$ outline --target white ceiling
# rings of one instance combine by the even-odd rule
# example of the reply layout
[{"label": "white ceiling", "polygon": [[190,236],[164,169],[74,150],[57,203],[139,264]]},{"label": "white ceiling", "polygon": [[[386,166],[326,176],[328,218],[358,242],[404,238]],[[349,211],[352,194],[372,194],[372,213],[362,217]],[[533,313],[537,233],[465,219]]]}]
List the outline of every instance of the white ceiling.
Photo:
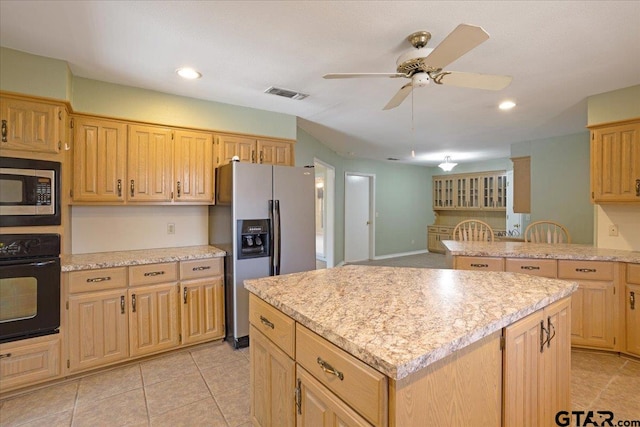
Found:
[{"label": "white ceiling", "polygon": [[[1,46],[67,61],[74,75],[109,82],[294,115],[302,128],[342,155],[382,160],[393,156],[403,161],[431,165],[439,164],[445,154],[460,162],[509,157],[510,144],[585,131],[588,96],[640,84],[640,1],[277,1],[0,1],[0,42]],[[412,121],[411,96],[397,109],[381,110],[406,79],[366,79],[324,80],[322,74],[344,72],[395,72],[396,57],[411,47],[405,36],[422,29],[433,34],[428,47],[435,47],[460,23],[483,26],[491,38],[448,66],[447,70],[512,75],[513,83],[500,92],[432,85],[414,90]],[[272,85],[309,94],[309,98],[299,101],[264,94],[264,90]],[[199,81],[182,81],[175,73],[177,67],[191,65],[204,74]],[[519,105],[511,112],[499,112],[497,104],[508,97]],[[409,157],[413,148],[417,158]]]}]

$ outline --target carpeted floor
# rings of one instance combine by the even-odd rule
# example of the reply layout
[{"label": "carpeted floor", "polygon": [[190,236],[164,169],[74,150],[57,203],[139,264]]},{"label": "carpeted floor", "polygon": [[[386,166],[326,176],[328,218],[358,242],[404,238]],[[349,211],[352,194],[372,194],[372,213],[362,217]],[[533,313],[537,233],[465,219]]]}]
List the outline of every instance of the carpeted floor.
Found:
[{"label": "carpeted floor", "polygon": [[440,269],[450,268],[446,265],[445,255],[434,253],[426,253],[422,254],[399,257],[365,261],[351,262],[346,264],[361,265],[381,266],[402,267],[429,268]]}]

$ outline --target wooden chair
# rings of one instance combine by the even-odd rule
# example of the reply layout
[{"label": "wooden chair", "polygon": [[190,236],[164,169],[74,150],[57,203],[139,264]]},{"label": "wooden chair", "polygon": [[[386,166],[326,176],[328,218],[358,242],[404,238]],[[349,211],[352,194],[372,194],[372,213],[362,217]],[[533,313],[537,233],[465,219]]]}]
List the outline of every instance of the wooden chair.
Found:
[{"label": "wooden chair", "polygon": [[565,226],[553,221],[535,221],[526,228],[524,235],[525,242],[542,243],[571,243],[571,237]]},{"label": "wooden chair", "polygon": [[459,241],[485,241],[494,242],[494,233],[490,225],[482,221],[473,219],[471,220],[464,220],[457,224],[453,231],[453,239]]}]

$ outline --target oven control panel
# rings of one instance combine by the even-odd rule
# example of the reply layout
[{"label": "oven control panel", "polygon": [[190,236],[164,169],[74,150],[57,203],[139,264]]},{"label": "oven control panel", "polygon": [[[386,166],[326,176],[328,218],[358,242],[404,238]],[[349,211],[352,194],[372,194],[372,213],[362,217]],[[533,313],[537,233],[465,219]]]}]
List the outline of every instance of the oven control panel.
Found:
[{"label": "oven control panel", "polygon": [[13,258],[22,258],[52,256],[58,256],[60,253],[60,234],[5,234],[0,236],[0,259]]}]

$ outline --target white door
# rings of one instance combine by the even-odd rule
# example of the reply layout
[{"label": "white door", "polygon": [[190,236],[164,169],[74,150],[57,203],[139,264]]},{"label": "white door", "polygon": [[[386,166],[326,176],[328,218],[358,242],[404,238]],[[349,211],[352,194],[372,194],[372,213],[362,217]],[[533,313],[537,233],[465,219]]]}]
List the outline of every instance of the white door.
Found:
[{"label": "white door", "polygon": [[345,262],[352,262],[370,259],[373,257],[373,220],[372,216],[373,208],[373,175],[368,175],[351,173],[347,172],[345,175]]}]

